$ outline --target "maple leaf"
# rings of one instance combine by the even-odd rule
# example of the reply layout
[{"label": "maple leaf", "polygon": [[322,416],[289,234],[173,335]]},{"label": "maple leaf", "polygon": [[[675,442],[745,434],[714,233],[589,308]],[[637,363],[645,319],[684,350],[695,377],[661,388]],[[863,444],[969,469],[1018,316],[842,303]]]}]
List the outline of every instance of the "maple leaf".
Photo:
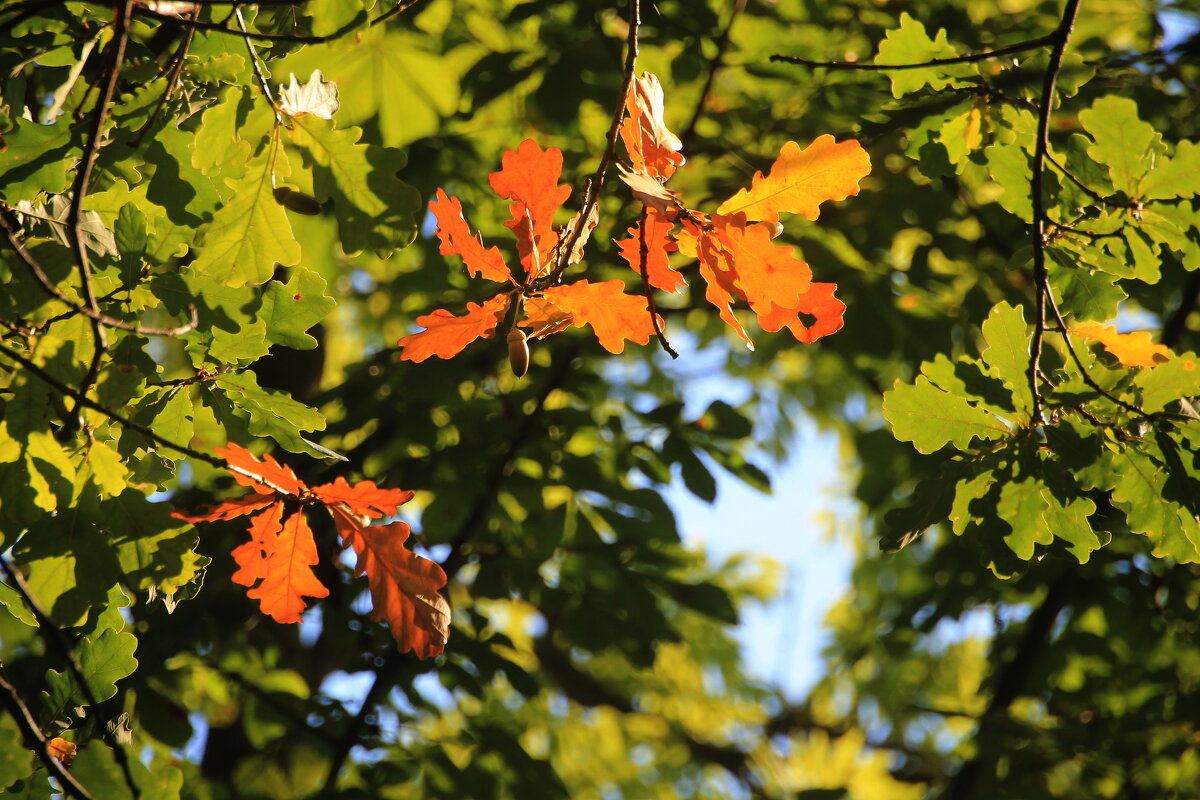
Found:
[{"label": "maple leaf", "polygon": [[829,135],[821,135],[804,150],[794,141],[785,142],[767,176],[756,171],[750,189],[743,189],[718,207],[717,213],[725,216],[743,212],[750,221],[778,222],[780,212],[801,214],[812,221],[818,217],[820,203],[829,200],[841,200],[858,194],[860,180],[868,175],[871,167],[869,157],[858,142],[853,140],[837,142]]},{"label": "maple leaf", "polygon": [[[673,294],[678,287],[687,285],[681,274],[669,267],[668,252],[677,248],[670,236],[675,223],[653,208],[647,208],[646,215],[627,231],[629,238],[617,241],[619,255],[638,275],[642,273],[642,253],[644,248],[646,281],[650,286]],[[645,241],[641,241],[643,229]]]},{"label": "maple leaf", "polygon": [[[612,354],[621,354],[626,339],[645,345],[655,333],[645,297],[624,294],[624,283],[618,279],[604,282],[592,283],[583,281],[568,285],[549,288],[543,292],[543,298],[568,318],[575,327],[590,325],[602,346]],[[527,317],[519,324],[523,327],[536,327],[540,319]]]},{"label": "maple leaf", "polygon": [[461,203],[458,198],[449,196],[439,187],[435,200],[429,203],[429,208],[437,221],[437,235],[441,243],[439,251],[442,255],[459,255],[463,260],[469,275],[482,277],[489,280],[502,283],[515,283],[500,251],[494,246],[486,250],[478,236],[472,234],[463,214]]},{"label": "maple leaf", "polygon": [[1171,359],[1172,351],[1164,345],[1153,343],[1149,331],[1137,331],[1123,334],[1119,333],[1113,324],[1089,323],[1070,328],[1071,332],[1078,336],[1100,342],[1106,350],[1118,359],[1124,366],[1133,366],[1154,367]]},{"label": "maple leaf", "polygon": [[562,169],[562,151],[552,147],[544,151],[530,138],[521,143],[516,151],[506,151],[502,157],[502,170],[489,174],[489,185],[503,199],[510,199],[511,220],[505,223],[517,239],[519,256],[527,281],[540,276],[552,266],[552,259],[559,237],[553,226],[553,216],[569,196],[572,189],[567,185],[557,185]]},{"label": "maple leaf", "polygon": [[384,525],[364,525],[361,520],[341,509],[331,509],[337,529],[342,536],[344,546],[350,547],[358,557],[355,570],[357,576],[367,575],[373,603],[372,619],[387,622],[401,653],[411,649],[422,659],[438,656],[443,651],[448,638],[451,611],[445,600],[438,592],[446,583],[446,575],[439,565],[408,550],[404,545],[410,534],[410,526],[400,521]]},{"label": "maple leaf", "polygon": [[430,314],[416,318],[416,324],[423,326],[425,330],[401,338],[398,342],[402,360],[420,362],[432,356],[449,358],[459,353],[468,345],[481,337],[490,337],[504,317],[508,302],[507,294],[500,294],[480,304],[468,303],[468,312],[460,318],[443,309],[437,309]]},{"label": "maple leaf", "polygon": [[665,182],[686,159],[681,153],[682,143],[667,127],[664,120],[665,102],[662,86],[654,74],[645,72],[631,83],[625,106],[626,113],[619,130],[622,141],[629,155],[633,172]]}]

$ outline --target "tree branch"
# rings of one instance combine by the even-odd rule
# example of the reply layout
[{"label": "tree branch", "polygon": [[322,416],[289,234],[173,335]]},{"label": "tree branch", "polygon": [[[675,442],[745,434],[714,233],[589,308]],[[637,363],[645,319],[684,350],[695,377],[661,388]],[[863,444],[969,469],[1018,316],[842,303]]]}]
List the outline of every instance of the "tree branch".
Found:
[{"label": "tree branch", "polygon": [[715,79],[716,74],[722,66],[723,59],[731,40],[731,32],[735,22],[746,6],[746,0],[735,0],[727,23],[715,41],[717,49],[709,64],[706,79],[692,116],[680,138],[684,150],[694,135],[696,127],[703,114],[707,98]]},{"label": "tree branch", "polygon": [[792,56],[776,54],[769,57],[771,62],[796,64],[810,68],[822,68],[835,70],[888,71],[917,69],[966,63],[974,63],[1015,53],[1038,49],[1055,41],[1060,32],[1056,31],[1039,37],[992,50],[946,58],[938,58],[920,62],[890,65],[871,63],[827,61],[823,62]]},{"label": "tree branch", "polygon": [[59,781],[65,794],[77,800],[96,800],[93,796],[75,779],[59,760],[48,752],[46,738],[36,723],[30,711],[5,673],[3,664],[0,663],[0,694],[4,704],[22,732],[26,741],[26,746],[35,753],[45,766],[50,774]]},{"label": "tree branch", "polygon": [[1050,36],[1053,43],[1048,64],[1044,75],[1030,185],[1032,204],[1032,221],[1030,235],[1033,252],[1035,294],[1035,317],[1027,379],[1032,396],[1031,423],[1036,426],[1044,423],[1038,379],[1040,358],[1045,329],[1045,314],[1049,289],[1045,252],[1047,216],[1043,195],[1043,177],[1049,144],[1049,122],[1055,98],[1055,87],[1066,46],[1070,37],[1081,0],[1066,0],[1059,27]]},{"label": "tree branch", "polygon": [[629,0],[629,27],[626,45],[627,51],[623,74],[622,88],[607,136],[606,146],[595,174],[585,192],[584,202],[573,230],[569,233],[566,245],[562,248],[559,260],[550,274],[553,283],[568,266],[570,255],[585,229],[606,179],[607,172],[615,156],[618,134],[630,88],[634,78],[638,53],[638,34],[641,23],[640,10],[640,0]]},{"label": "tree branch", "polygon": [[[39,634],[48,639],[56,646],[65,661],[67,668],[86,700],[85,713],[91,716],[100,702],[88,682],[72,645],[60,627],[51,619],[31,592],[22,574],[13,568],[5,557],[0,556],[0,568],[30,609],[37,621]],[[102,738],[111,749],[128,788],[134,800],[139,800],[142,793],[134,780],[127,753],[116,740],[112,732],[106,724],[101,723]]]}]

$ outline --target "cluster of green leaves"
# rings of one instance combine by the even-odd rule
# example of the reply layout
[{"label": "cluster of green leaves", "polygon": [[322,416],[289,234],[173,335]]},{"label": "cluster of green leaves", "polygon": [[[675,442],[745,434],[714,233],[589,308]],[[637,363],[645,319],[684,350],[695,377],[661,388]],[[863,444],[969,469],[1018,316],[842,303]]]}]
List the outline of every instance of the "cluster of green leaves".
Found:
[{"label": "cluster of green leaves", "polygon": [[[814,349],[766,336],[750,354],[706,306],[699,276],[662,310],[685,356],[672,365],[649,347],[615,359],[572,331],[533,348],[530,378],[511,378],[500,341],[444,362],[398,363],[390,347],[429,309],[482,299],[423,229],[422,206],[442,186],[489,221],[505,218],[484,181],[501,151],[530,136],[564,151],[564,180],[578,184],[596,165],[619,96],[626,9],[603,1],[430,0],[373,26],[385,9],[354,0],[243,7],[249,31],[327,41],[258,40],[254,47],[272,88],[320,69],[342,100],[332,120],[274,114],[229,6],[201,6],[198,30],[138,7],[80,223],[101,313],[112,320],[90,399],[201,453],[226,442],[275,444],[310,485],[343,477],[418,490],[408,518],[427,552],[445,563],[455,623],[445,655],[429,663],[401,657],[361,600],[367,586],[336,566],[334,530],[315,528],[328,596],[301,627],[270,624],[229,578],[244,525],[213,523],[198,533],[168,513],[234,490],[227,476],[67,397],[0,352],[0,554],[24,579],[0,584],[0,663],[44,734],[80,745],[71,773],[97,797],[130,797],[123,761],[143,797],[690,797],[915,798],[937,789],[952,797],[1185,796],[1197,778],[1194,727],[1196,422],[1178,401],[1198,393],[1187,353],[1197,348],[1196,69],[1185,48],[1161,51],[1158,9],[1084,0],[1060,76],[1046,179],[1050,287],[1069,325],[1120,318],[1154,330],[1175,352],[1164,365],[1132,368],[1074,336],[1082,370],[1052,326],[1044,331],[1038,424],[1025,371],[1034,330],[1029,177],[1047,47],[975,64],[875,75],[768,63],[771,53],[898,63],[990,49],[1055,30],[1059,3],[919,0],[905,3],[645,3],[638,68],[661,76],[690,162],[671,186],[697,202],[729,196],[789,142],[833,132],[862,139],[877,167],[859,198],[784,231],[847,304],[846,328]],[[0,6],[0,211],[63,300],[45,291],[24,261],[0,241],[0,343],[69,388],[84,385],[96,346],[64,220],[111,54],[113,7],[13,2]],[[722,472],[761,488],[806,415],[841,436],[861,513],[853,591],[832,613],[827,676],[802,700],[784,697],[743,660],[729,629],[744,605],[772,596],[776,573],[756,558],[714,564],[684,546],[663,490],[677,479],[704,501],[716,497]],[[47,769],[13,716],[0,716],[0,782],[12,796],[50,797]],[[590,279],[628,275],[613,243],[638,215],[618,191],[606,192],[585,268]],[[199,324],[172,337],[125,329],[186,324],[194,306]],[[716,377],[745,402],[700,402]],[[816,535],[808,523],[781,520],[798,538]],[[882,556],[875,541],[912,546]]]}]

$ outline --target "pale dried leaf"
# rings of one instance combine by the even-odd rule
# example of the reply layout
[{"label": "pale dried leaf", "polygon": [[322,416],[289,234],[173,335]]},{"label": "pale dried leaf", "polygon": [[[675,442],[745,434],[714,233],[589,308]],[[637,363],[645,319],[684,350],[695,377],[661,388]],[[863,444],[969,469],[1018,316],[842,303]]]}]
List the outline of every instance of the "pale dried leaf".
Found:
[{"label": "pale dried leaf", "polygon": [[321,70],[314,70],[307,83],[300,84],[292,72],[290,85],[286,87],[281,85],[281,110],[290,116],[295,117],[307,114],[330,120],[339,107],[338,91],[335,83],[324,81]]}]

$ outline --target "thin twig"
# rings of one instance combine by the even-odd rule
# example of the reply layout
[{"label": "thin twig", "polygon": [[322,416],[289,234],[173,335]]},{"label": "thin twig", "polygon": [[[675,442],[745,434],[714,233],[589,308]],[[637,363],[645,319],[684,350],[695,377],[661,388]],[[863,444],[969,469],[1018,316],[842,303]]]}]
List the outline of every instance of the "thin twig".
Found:
[{"label": "thin twig", "polygon": [[704,112],[705,104],[717,73],[721,69],[724,56],[731,41],[731,32],[735,22],[746,6],[746,0],[735,0],[728,21],[716,40],[716,52],[709,63],[706,79],[690,121],[679,138],[685,149],[694,135],[696,127]]},{"label": "thin twig", "polygon": [[402,0],[390,9],[371,21],[369,26],[374,26],[382,23],[412,8],[424,0]]},{"label": "thin twig", "polygon": [[97,318],[100,313],[91,285],[91,273],[89,259],[82,237],[82,205],[88,191],[91,176],[99,151],[104,127],[120,76],[130,32],[129,25],[135,0],[125,0],[116,7],[113,25],[112,55],[105,74],[103,86],[92,115],[91,125],[76,172],[65,226],[78,269],[84,306],[88,309],[94,345],[94,350],[90,365],[80,386],[80,393],[85,394],[96,379],[107,347],[104,327]]},{"label": "thin twig", "polygon": [[799,57],[777,54],[770,56],[770,61],[775,62],[795,64],[812,68],[823,68],[836,70],[887,71],[917,69],[966,63],[974,63],[1015,53],[1038,49],[1055,41],[1058,31],[1039,37],[992,50],[945,58],[937,58],[922,62],[888,65],[884,64],[837,61],[821,62]]},{"label": "thin twig", "polygon": [[1045,253],[1047,216],[1043,196],[1043,178],[1049,145],[1049,124],[1055,97],[1055,86],[1065,50],[1078,11],[1080,0],[1066,0],[1060,24],[1051,36],[1053,43],[1049,60],[1044,76],[1038,116],[1038,125],[1030,184],[1032,207],[1032,219],[1030,233],[1033,256],[1035,295],[1035,316],[1027,379],[1031,393],[1031,423],[1036,426],[1044,423],[1038,379],[1040,357],[1045,329],[1047,297],[1050,293]]},{"label": "thin twig", "polygon": [[[171,60],[167,69],[166,86],[150,118],[142,127],[134,138],[132,146],[136,148],[140,146],[144,138],[154,126],[171,97],[182,72],[186,57],[195,35],[195,28],[188,28]],[[197,21],[202,8],[198,4],[193,10],[189,20]]]},{"label": "thin twig", "polygon": [[648,249],[646,239],[646,226],[649,214],[647,208],[643,207],[639,224],[639,261],[644,293],[647,300],[647,306],[651,319],[654,332],[661,346],[674,360],[680,356],[672,347],[666,338],[661,323],[653,296],[653,288],[650,284],[647,271]]},{"label": "thin twig", "polygon": [[124,416],[88,398],[48,373],[29,359],[0,342],[0,353],[18,363],[30,373],[63,395],[74,399],[81,407],[89,408],[106,416],[124,427],[142,434],[152,441],[166,448],[190,457],[198,459],[218,468],[241,472],[261,481],[259,477],[233,468],[217,457],[171,441],[155,433],[151,429]]},{"label": "thin twig", "polygon": [[96,800],[64,766],[60,761],[49,753],[45,736],[37,725],[32,714],[5,673],[3,666],[0,662],[0,688],[3,702],[9,713],[23,733],[29,748],[34,751],[52,776],[58,780],[65,794],[78,800]]},{"label": "thin twig", "polygon": [[607,172],[615,156],[619,128],[625,112],[625,107],[634,76],[638,51],[638,32],[641,24],[640,0],[629,0],[629,27],[626,45],[627,50],[621,90],[607,137],[606,146],[597,170],[585,192],[584,201],[576,223],[561,251],[559,260],[550,275],[553,281],[567,268],[570,255],[582,234],[606,180]]},{"label": "thin twig", "polygon": [[[135,15],[153,18],[163,22],[197,30],[228,34],[234,36],[248,36],[256,41],[304,44],[318,44],[331,41],[345,34],[345,30],[323,35],[278,34],[251,32],[246,33],[229,27],[222,22],[210,22],[186,19],[171,15],[161,13],[139,5],[134,10]],[[231,3],[236,6],[237,2]]]},{"label": "thin twig", "polygon": [[1128,202],[1121,202],[1111,197],[1106,197],[1085,184],[1054,157],[1048,150],[1044,156],[1048,162],[1085,193],[1102,205],[1125,208],[1129,208],[1133,205]]},{"label": "thin twig", "polygon": [[[283,124],[282,113],[279,105],[276,101],[264,72],[262,64],[249,33],[239,6],[234,5],[234,13],[240,30],[247,48],[254,71],[264,94],[271,106],[274,113],[277,127]],[[272,182],[274,185],[274,177],[272,173]]]},{"label": "thin twig", "polygon": [[1069,353],[1078,368],[1085,383],[1091,388],[1102,396],[1121,407],[1148,420],[1153,420],[1155,417],[1137,406],[1120,399],[1101,387],[1090,375],[1073,345],[1068,328],[1051,290],[1047,284],[1045,294],[1047,304],[1058,325],[1058,332],[1062,337]]},{"label": "thin twig", "polygon": [[76,302],[59,291],[17,236],[19,230],[0,213],[0,228],[4,231],[7,242],[29,270],[43,291],[53,298],[68,306],[76,313],[82,314],[103,326],[144,335],[165,336],[179,336],[187,333],[196,328],[199,322],[197,308],[189,303],[189,322],[172,328],[159,328],[143,326],[118,320],[98,312],[94,312],[89,308]]},{"label": "thin twig", "polygon": [[[73,679],[78,685],[86,701],[85,711],[90,717],[100,702],[89,684],[71,643],[60,627],[53,621],[33,595],[22,574],[14,568],[4,557],[0,556],[0,568],[32,612],[38,624],[39,633],[50,640],[59,650]],[[122,772],[124,780],[134,800],[140,800],[141,791],[134,780],[128,756],[107,725],[101,724],[102,737],[112,750],[116,761]]]}]

